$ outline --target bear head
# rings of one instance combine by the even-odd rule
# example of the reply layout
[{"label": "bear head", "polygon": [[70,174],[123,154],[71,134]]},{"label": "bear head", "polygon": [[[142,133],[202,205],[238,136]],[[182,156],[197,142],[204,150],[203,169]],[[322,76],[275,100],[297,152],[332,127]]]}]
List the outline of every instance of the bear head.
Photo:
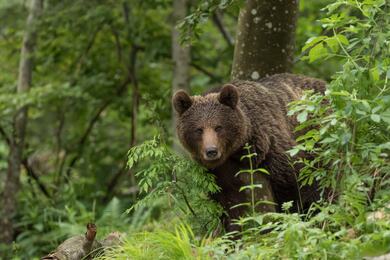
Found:
[{"label": "bear head", "polygon": [[224,163],[232,154],[241,149],[248,136],[248,119],[242,111],[239,105],[239,93],[237,89],[234,85],[228,84],[222,87],[220,91],[216,93],[212,93],[202,96],[189,96],[185,91],[181,90],[175,93],[172,100],[173,106],[177,113],[176,129],[180,141],[185,148],[189,151],[193,158],[208,169],[212,169],[217,167]]}]

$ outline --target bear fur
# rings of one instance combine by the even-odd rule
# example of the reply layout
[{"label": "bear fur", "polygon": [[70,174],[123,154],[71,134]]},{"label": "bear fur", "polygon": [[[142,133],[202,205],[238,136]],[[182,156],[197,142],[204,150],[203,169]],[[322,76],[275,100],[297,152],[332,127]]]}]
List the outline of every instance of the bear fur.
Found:
[{"label": "bear fur", "polygon": [[[324,81],[304,76],[283,73],[271,76],[255,82],[251,81],[235,81],[213,90],[207,92],[199,96],[190,96],[182,90],[177,92],[172,99],[173,105],[177,113],[177,133],[180,141],[193,158],[212,172],[216,177],[216,181],[222,191],[212,196],[216,201],[222,205],[228,216],[224,220],[225,230],[230,231],[237,230],[236,226],[232,224],[232,219],[237,219],[245,214],[243,207],[230,208],[235,205],[250,201],[250,192],[239,192],[240,187],[250,184],[249,179],[241,175],[234,177],[240,169],[248,169],[248,163],[239,159],[245,154],[243,147],[247,142],[252,146],[257,155],[254,161],[254,168],[266,168],[271,175],[267,175],[272,188],[274,197],[280,211],[283,202],[294,201],[293,211],[308,209],[311,203],[319,199],[319,192],[315,185],[301,187],[297,182],[299,167],[285,152],[290,149],[296,144],[294,130],[297,125],[296,118],[287,116],[287,104],[300,98],[304,90],[310,89],[323,93],[326,85]],[[256,193],[256,200],[265,200]]]}]

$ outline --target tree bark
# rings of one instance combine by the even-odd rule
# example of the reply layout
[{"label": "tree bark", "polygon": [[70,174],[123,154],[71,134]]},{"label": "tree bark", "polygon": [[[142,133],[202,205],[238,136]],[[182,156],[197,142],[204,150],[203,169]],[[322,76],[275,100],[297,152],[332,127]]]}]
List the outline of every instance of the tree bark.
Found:
[{"label": "tree bark", "polygon": [[[246,5],[240,10],[234,55],[232,71],[231,75],[233,80],[257,80],[263,77],[278,73],[286,72],[291,69],[294,46],[294,38],[296,17],[298,5],[297,0],[277,0],[273,1],[253,0],[247,0]],[[266,176],[261,176],[259,180],[263,187],[261,191],[263,193],[261,197],[267,197],[269,201],[274,202],[273,192],[269,181]],[[263,205],[260,210],[263,212],[275,211],[274,205]]]},{"label": "tree bark", "polygon": [[[9,153],[7,175],[1,199],[2,210],[0,220],[0,242],[8,244],[12,243],[14,237],[13,218],[17,209],[17,194],[19,190],[20,182],[20,176],[23,152],[26,127],[28,118],[27,107],[19,109],[14,117],[13,124],[13,131],[10,142],[10,149]],[[29,15],[27,19],[26,28],[24,35],[21,51],[17,89],[17,93],[21,93],[26,92],[30,89],[32,76],[32,59],[36,36],[36,23],[42,9],[42,0],[32,0],[31,3]]]},{"label": "tree bark", "polygon": [[263,77],[278,73],[287,72],[291,69],[293,57],[295,28],[298,6],[298,0],[276,0],[272,1],[254,0],[248,0],[245,6],[241,9],[238,22],[237,38],[236,43],[233,62],[232,79],[253,80],[257,80]]},{"label": "tree bark", "polygon": [[[189,46],[182,46],[180,43],[180,34],[178,29],[176,26],[177,22],[185,18],[187,14],[188,4],[188,0],[173,0],[173,19],[174,21],[172,31],[172,57],[174,64],[173,72],[172,89],[172,93],[174,93],[180,89],[189,90],[190,72],[191,54]],[[176,124],[175,113],[172,109],[172,128],[174,133],[176,132],[175,129]],[[180,150],[178,143],[174,141],[173,148],[176,150]]]}]

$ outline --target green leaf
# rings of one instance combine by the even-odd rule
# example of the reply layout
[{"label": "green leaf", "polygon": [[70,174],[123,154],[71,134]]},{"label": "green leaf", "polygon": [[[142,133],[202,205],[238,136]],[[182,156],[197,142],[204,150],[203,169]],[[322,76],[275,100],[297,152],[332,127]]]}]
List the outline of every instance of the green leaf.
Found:
[{"label": "green leaf", "polygon": [[261,188],[259,189],[263,188],[262,184],[253,184],[251,185],[247,185],[240,187],[239,192],[243,191],[244,190],[248,190],[246,189],[251,190],[252,190],[256,188]]},{"label": "green leaf", "polygon": [[329,37],[326,36],[320,36],[316,37],[312,37],[307,40],[304,47],[303,46],[302,51],[304,51],[318,43]]},{"label": "green leaf", "polygon": [[283,211],[287,211],[291,208],[292,208],[293,205],[293,201],[287,201],[289,202],[284,202],[282,205],[282,209]]},{"label": "green leaf", "polygon": [[254,173],[264,173],[268,175],[270,175],[269,171],[265,170],[267,169],[262,168],[258,168],[254,170]]},{"label": "green leaf", "polygon": [[370,76],[372,80],[376,82],[377,81],[379,81],[380,77],[380,72],[378,67],[373,67],[375,68],[370,69]]},{"label": "green leaf", "polygon": [[382,120],[388,124],[390,124],[390,109],[388,109],[382,113],[381,112],[381,116],[380,114]]},{"label": "green leaf", "polygon": [[248,203],[243,203],[237,204],[229,208],[232,209],[244,206],[251,206],[251,203],[247,202]]},{"label": "green leaf", "polygon": [[295,148],[291,149],[287,151],[290,155],[292,157],[296,155],[301,150],[298,148]]},{"label": "green leaf", "polygon": [[378,105],[380,106],[377,106],[372,109],[372,113],[376,113],[383,108],[381,107],[383,106]]},{"label": "green leaf", "polygon": [[337,34],[335,37],[344,45],[349,45],[349,41],[348,40],[345,36],[341,34]]},{"label": "green leaf", "polygon": [[329,47],[335,54],[339,49],[340,47],[339,42],[336,36],[332,37],[326,40],[327,47],[328,45]]},{"label": "green leaf", "polygon": [[376,114],[371,114],[370,119],[371,117],[371,120],[377,123],[379,123],[381,119],[380,115]]},{"label": "green leaf", "polygon": [[331,143],[336,141],[336,139],[331,137],[326,137],[328,138],[323,139],[320,143],[324,144]]},{"label": "green leaf", "polygon": [[311,63],[317,60],[325,57],[328,56],[328,50],[325,48],[323,43],[320,43],[316,45],[309,51],[309,62]]},{"label": "green leaf", "polygon": [[261,205],[277,205],[277,203],[271,201],[265,200],[261,200],[257,202],[256,201],[255,206],[263,204]]},{"label": "green leaf", "polygon": [[350,93],[347,91],[343,90],[341,91],[332,91],[330,94],[333,96],[350,96]]},{"label": "green leaf", "polygon": [[299,123],[302,123],[306,121],[307,119],[308,114],[307,111],[305,111],[301,112],[299,115],[298,113],[297,119]]},{"label": "green leaf", "polygon": [[244,173],[248,173],[249,174],[253,172],[253,170],[241,170],[235,174],[235,178],[236,177],[241,174]]}]

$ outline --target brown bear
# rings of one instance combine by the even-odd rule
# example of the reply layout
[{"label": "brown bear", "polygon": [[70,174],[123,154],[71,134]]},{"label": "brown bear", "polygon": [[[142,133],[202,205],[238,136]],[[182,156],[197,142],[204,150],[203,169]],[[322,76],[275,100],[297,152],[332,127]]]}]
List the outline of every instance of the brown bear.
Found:
[{"label": "brown bear", "polygon": [[[174,108],[177,112],[177,134],[182,145],[189,151],[193,158],[216,175],[216,181],[222,191],[214,195],[214,199],[221,204],[228,216],[224,221],[225,229],[229,231],[238,230],[237,226],[233,225],[231,220],[236,219],[245,214],[243,207],[231,207],[238,204],[250,201],[250,194],[244,191],[239,192],[240,187],[250,184],[248,178],[235,176],[240,169],[248,169],[248,164],[239,159],[246,153],[243,148],[246,143],[251,144],[256,153],[255,168],[266,168],[271,175],[268,176],[279,211],[283,202],[294,201],[293,211],[306,210],[311,203],[319,199],[319,192],[315,185],[302,187],[297,182],[297,175],[299,166],[294,165],[286,152],[296,144],[294,130],[297,125],[296,118],[287,116],[287,104],[300,98],[303,90],[312,89],[317,92],[325,92],[325,82],[317,79],[285,73],[271,76],[255,82],[251,81],[235,81],[208,92],[200,96],[189,96],[185,91],[181,90],[174,94],[172,101]],[[256,200],[263,200],[263,198],[256,198]]]}]

